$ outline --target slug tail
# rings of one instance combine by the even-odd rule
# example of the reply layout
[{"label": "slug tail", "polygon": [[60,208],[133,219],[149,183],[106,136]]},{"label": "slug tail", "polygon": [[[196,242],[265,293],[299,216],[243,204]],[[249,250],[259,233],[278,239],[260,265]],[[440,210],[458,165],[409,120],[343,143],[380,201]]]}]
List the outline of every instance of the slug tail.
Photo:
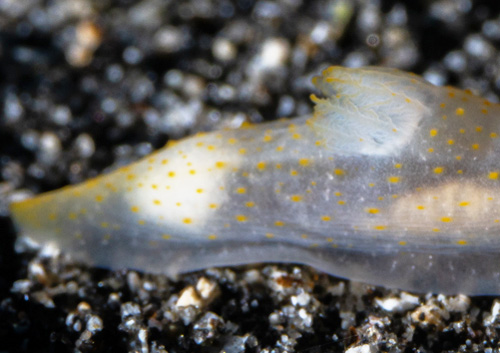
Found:
[{"label": "slug tail", "polygon": [[53,221],[57,218],[56,214],[50,211],[51,207],[49,206],[54,198],[53,193],[47,193],[40,196],[24,200],[11,203],[9,207],[11,215],[15,225],[20,233],[34,239],[35,241],[44,239],[45,232],[41,233],[40,230],[46,228],[47,222],[49,221]]}]

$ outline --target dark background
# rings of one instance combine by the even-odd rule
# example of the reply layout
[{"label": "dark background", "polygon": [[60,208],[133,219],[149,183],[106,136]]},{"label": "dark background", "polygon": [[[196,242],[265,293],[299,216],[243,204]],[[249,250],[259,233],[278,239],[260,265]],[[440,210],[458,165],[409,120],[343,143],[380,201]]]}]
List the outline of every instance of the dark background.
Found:
[{"label": "dark background", "polygon": [[[0,2],[0,352],[112,352],[148,350],[154,352],[261,352],[334,352],[361,346],[392,352],[462,352],[498,348],[499,319],[489,314],[498,299],[417,295],[418,302],[396,312],[384,311],[378,301],[393,297],[401,303],[411,302],[404,293],[343,281],[298,265],[264,266],[210,270],[181,277],[177,281],[133,272],[87,268],[59,259],[14,251],[15,232],[8,217],[8,201],[27,193],[36,194],[88,179],[109,167],[113,168],[131,162],[164,145],[169,138],[175,139],[197,132],[239,126],[243,121],[258,122],[308,113],[312,109],[308,99],[311,90],[310,77],[329,64],[390,66],[422,74],[433,83],[456,85],[498,102],[500,91],[500,1],[336,1],[258,1],[246,0],[138,1],[10,1]],[[197,309],[181,310],[174,305],[182,290],[196,284],[202,276],[217,284],[218,291],[214,300]],[[263,55],[268,44],[276,45],[281,60]]]}]

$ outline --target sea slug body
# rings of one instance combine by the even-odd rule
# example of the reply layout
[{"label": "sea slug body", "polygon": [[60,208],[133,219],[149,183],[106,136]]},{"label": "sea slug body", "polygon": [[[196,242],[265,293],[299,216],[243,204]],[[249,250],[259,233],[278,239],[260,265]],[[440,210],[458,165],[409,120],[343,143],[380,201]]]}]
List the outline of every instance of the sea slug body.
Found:
[{"label": "sea slug body", "polygon": [[179,141],[131,165],[76,186],[71,186],[10,205],[12,217],[21,235],[44,245],[51,244],[80,262],[114,269],[124,267],[172,275],[208,267],[261,262],[290,262],[307,264],[335,275],[375,284],[421,292],[480,294],[500,294],[500,106],[461,90],[431,85],[418,76],[392,69],[368,67],[357,69],[330,67],[313,80],[324,97],[310,96],[315,104],[314,115],[232,130],[201,134]]}]

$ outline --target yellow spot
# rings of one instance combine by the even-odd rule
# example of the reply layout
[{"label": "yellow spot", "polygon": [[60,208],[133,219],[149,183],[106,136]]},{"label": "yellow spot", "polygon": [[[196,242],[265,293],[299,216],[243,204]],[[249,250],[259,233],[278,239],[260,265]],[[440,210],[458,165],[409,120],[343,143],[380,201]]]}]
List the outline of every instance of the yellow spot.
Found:
[{"label": "yellow spot", "polygon": [[434,148],[429,148],[428,151],[429,153],[433,153],[434,152]]},{"label": "yellow spot", "polygon": [[456,115],[460,116],[464,114],[465,113],[464,109],[459,107],[460,108],[457,108],[455,112],[456,114]]},{"label": "yellow spot", "polygon": [[452,145],[456,142],[452,139],[449,139],[448,142],[449,145]]},{"label": "yellow spot", "polygon": [[435,174],[441,174],[443,172],[444,168],[442,167],[435,167],[437,168],[433,168],[435,169],[433,170]]},{"label": "yellow spot", "polygon": [[384,198],[383,196],[379,196],[378,199],[379,200],[381,201],[385,199]]},{"label": "yellow spot", "polygon": [[281,226],[279,227],[284,226],[284,222],[281,221],[277,221],[273,224],[276,226]]},{"label": "yellow spot", "polygon": [[464,207],[470,205],[470,202],[464,201],[463,201],[459,203],[459,206]]},{"label": "yellow spot", "polygon": [[308,237],[308,235],[306,234],[301,234],[301,238],[303,239],[307,239]]},{"label": "yellow spot", "polygon": [[196,174],[196,171],[192,169],[193,170],[191,170],[188,172],[192,175]]},{"label": "yellow spot", "polygon": [[379,213],[379,209],[375,208],[370,208],[365,211],[370,214],[375,214]]},{"label": "yellow spot", "polygon": [[236,193],[241,194],[245,194],[246,192],[246,188],[242,187],[240,187],[236,189]]},{"label": "yellow spot", "polygon": [[272,136],[268,135],[265,135],[263,139],[264,142],[268,142],[272,141]]},{"label": "yellow spot", "polygon": [[230,138],[229,140],[228,138],[228,143],[230,144],[234,144],[238,141],[234,138]]},{"label": "yellow spot", "polygon": [[472,149],[476,150],[479,149],[479,144],[473,144],[472,147]]},{"label": "yellow spot", "polygon": [[276,169],[281,169],[282,167],[282,165],[278,163],[278,164],[275,165]]},{"label": "yellow spot", "polygon": [[209,208],[213,209],[217,208],[217,205],[215,203],[211,203],[210,205],[209,203]]},{"label": "yellow spot", "polygon": [[225,162],[219,161],[215,163],[215,166],[218,168],[224,168],[226,164]]},{"label": "yellow spot", "polygon": [[299,165],[303,166],[305,167],[309,165],[310,163],[309,159],[305,158],[299,160]]},{"label": "yellow spot", "polygon": [[481,132],[483,129],[483,127],[481,126],[476,126],[475,128],[476,132]]},{"label": "yellow spot", "polygon": [[394,165],[394,168],[399,169],[401,169],[402,165],[403,164],[398,163]]},{"label": "yellow spot", "polygon": [[437,129],[431,129],[430,132],[430,136],[433,137],[437,135],[438,131]]},{"label": "yellow spot", "polygon": [[345,171],[342,169],[335,169],[334,172],[335,174],[340,176],[341,175],[345,175]]},{"label": "yellow spot", "polygon": [[251,122],[245,121],[240,125],[240,129],[241,128],[247,129],[254,128],[254,126]]},{"label": "yellow spot", "polygon": [[369,183],[368,185],[369,187],[373,187],[376,185],[373,183]]},{"label": "yellow spot", "polygon": [[441,103],[440,106],[441,108],[445,108],[446,106],[446,104],[445,103]]},{"label": "yellow spot", "polygon": [[497,180],[499,176],[499,172],[497,171],[492,171],[494,172],[490,172],[489,175],[489,179],[496,180]]},{"label": "yellow spot", "polygon": [[339,200],[338,203],[340,205],[344,205],[346,202],[343,200]]},{"label": "yellow spot", "polygon": [[405,100],[408,104],[409,103],[412,101],[408,98],[405,98]]},{"label": "yellow spot", "polygon": [[396,176],[391,176],[387,178],[388,182],[393,183],[398,183],[400,180],[400,178]]},{"label": "yellow spot", "polygon": [[153,203],[156,205],[161,205],[161,201],[157,199],[156,199],[152,201],[154,202]]},{"label": "yellow spot", "polygon": [[250,208],[255,206],[255,203],[250,201],[248,202],[247,203],[246,201],[245,206]]},{"label": "yellow spot", "polygon": [[215,146],[213,145],[208,145],[207,148],[209,150],[214,150],[215,148]]},{"label": "yellow spot", "polygon": [[291,176],[295,176],[299,174],[298,173],[296,170],[291,170],[290,173]]},{"label": "yellow spot", "polygon": [[461,170],[457,170],[457,174],[463,174],[463,171]]},{"label": "yellow spot", "polygon": [[316,183],[315,181],[311,181],[310,183],[313,187],[314,185],[315,187]]},{"label": "yellow spot", "polygon": [[334,193],[334,195],[338,197],[342,196],[342,193],[337,191],[337,192]]},{"label": "yellow spot", "polygon": [[298,133],[294,133],[292,136],[293,139],[297,139],[296,140],[301,138],[301,135]]},{"label": "yellow spot", "polygon": [[200,147],[204,145],[204,142],[199,142],[195,144],[197,145],[195,146]]},{"label": "yellow spot", "polygon": [[461,128],[460,130],[459,128],[459,133],[464,134],[465,133],[465,129]]},{"label": "yellow spot", "polygon": [[325,221],[330,221],[331,219],[331,217],[329,216],[323,215],[325,216],[321,216],[321,220],[327,222]]},{"label": "yellow spot", "polygon": [[450,217],[443,217],[442,216],[441,221],[447,223],[452,222],[453,219]]},{"label": "yellow spot", "polygon": [[458,240],[456,243],[459,245],[467,245],[467,241],[465,240]]},{"label": "yellow spot", "polygon": [[459,155],[454,158],[457,158],[455,159],[459,161],[463,158]]},{"label": "yellow spot", "polygon": [[192,219],[190,218],[184,218],[183,221],[183,223],[187,224],[191,224],[192,223]]},{"label": "yellow spot", "polygon": [[425,208],[423,205],[419,205],[418,204],[417,209],[422,210],[426,209]]},{"label": "yellow spot", "polygon": [[154,189],[157,189],[158,187],[158,185],[157,184],[153,184],[150,186]]},{"label": "yellow spot", "polygon": [[141,225],[145,225],[146,221],[145,223],[145,220],[138,220],[138,224]]},{"label": "yellow spot", "polygon": [[264,235],[268,238],[273,238],[274,236],[274,234],[272,233],[267,233]]},{"label": "yellow spot", "polygon": [[298,202],[302,201],[302,196],[298,195],[292,195],[290,198],[290,200],[294,202]]},{"label": "yellow spot", "polygon": [[249,219],[244,215],[238,214],[240,215],[236,215],[235,218],[238,222],[245,222]]},{"label": "yellow spot", "polygon": [[399,243],[398,244],[402,246],[408,245],[407,244],[407,242],[405,241],[399,241]]},{"label": "yellow spot", "polygon": [[240,152],[238,153],[243,155],[246,154],[246,149],[244,148],[240,148],[238,152]]},{"label": "yellow spot", "polygon": [[481,108],[481,113],[484,114],[488,114],[488,110],[484,108],[482,110]]},{"label": "yellow spot", "polygon": [[262,161],[260,162],[258,162],[257,165],[257,169],[259,169],[261,171],[265,169],[266,167],[266,163]]},{"label": "yellow spot", "polygon": [[494,132],[492,132],[491,134],[490,132],[490,137],[493,138],[498,138],[498,134]]},{"label": "yellow spot", "polygon": [[168,160],[167,159],[163,159],[161,162],[162,165],[166,165],[168,162]]},{"label": "yellow spot", "polygon": [[101,195],[97,195],[95,198],[96,201],[98,202],[102,202],[104,199],[105,198]]},{"label": "yellow spot", "polygon": [[171,171],[168,173],[168,177],[175,177],[175,172]]},{"label": "yellow spot", "polygon": [[213,234],[209,234],[211,235],[208,235],[208,239],[211,240],[215,240],[217,239],[217,235]]},{"label": "yellow spot", "polygon": [[282,146],[278,146],[277,148],[276,146],[276,151],[279,151],[277,152],[283,151],[284,147]]},{"label": "yellow spot", "polygon": [[203,189],[197,189],[196,192],[199,193],[203,193]]},{"label": "yellow spot", "polygon": [[69,213],[68,217],[69,219],[73,220],[77,218],[77,214],[73,212],[71,213]]},{"label": "yellow spot", "polygon": [[126,177],[127,180],[134,180],[136,177],[136,175],[134,174],[128,174]]},{"label": "yellow spot", "polygon": [[373,229],[378,230],[384,230],[388,227],[384,225],[377,225],[373,227],[375,228]]},{"label": "yellow spot", "polygon": [[139,207],[137,206],[132,206],[131,209],[131,211],[135,213],[139,212]]},{"label": "yellow spot", "polygon": [[101,224],[100,224],[102,228],[106,228],[110,225],[106,222],[101,222]]}]

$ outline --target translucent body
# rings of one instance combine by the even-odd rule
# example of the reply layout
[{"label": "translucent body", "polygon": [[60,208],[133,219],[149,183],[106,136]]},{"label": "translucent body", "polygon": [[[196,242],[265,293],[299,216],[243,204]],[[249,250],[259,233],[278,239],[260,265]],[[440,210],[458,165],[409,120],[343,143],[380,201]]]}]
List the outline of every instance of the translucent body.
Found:
[{"label": "translucent body", "polygon": [[316,104],[314,116],[263,124],[248,128],[197,135],[175,143],[134,164],[79,185],[52,192],[12,205],[12,214],[20,233],[42,244],[51,244],[86,264],[113,268],[124,267],[172,275],[207,267],[262,262],[290,262],[307,264],[335,275],[375,284],[422,292],[481,294],[500,294],[500,142],[500,106],[460,90],[432,86],[417,76],[395,70],[376,68],[350,69],[332,66],[313,81],[326,98],[311,97]]}]

